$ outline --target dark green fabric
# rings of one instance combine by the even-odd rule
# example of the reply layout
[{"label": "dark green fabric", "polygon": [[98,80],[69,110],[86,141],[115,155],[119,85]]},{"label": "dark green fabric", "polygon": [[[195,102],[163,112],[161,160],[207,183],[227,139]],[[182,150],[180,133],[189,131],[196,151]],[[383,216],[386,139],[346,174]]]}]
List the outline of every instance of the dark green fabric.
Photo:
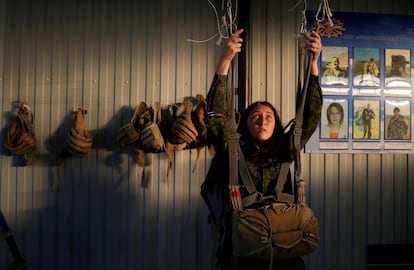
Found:
[{"label": "dark green fabric", "polygon": [[303,133],[301,139],[302,149],[306,143],[319,125],[321,118],[322,100],[323,102],[321,87],[320,89],[319,78],[320,77],[311,75],[309,81],[308,89],[307,94],[306,101],[304,109],[303,118]]},{"label": "dark green fabric", "polygon": [[227,84],[227,76],[216,75],[215,74],[214,78],[209,91],[206,99],[207,103],[207,113],[214,113],[214,116],[208,118],[207,123],[207,145],[209,146],[213,145],[216,151],[220,152],[227,149],[227,142],[228,132],[226,116],[227,110],[227,102],[226,98]]}]

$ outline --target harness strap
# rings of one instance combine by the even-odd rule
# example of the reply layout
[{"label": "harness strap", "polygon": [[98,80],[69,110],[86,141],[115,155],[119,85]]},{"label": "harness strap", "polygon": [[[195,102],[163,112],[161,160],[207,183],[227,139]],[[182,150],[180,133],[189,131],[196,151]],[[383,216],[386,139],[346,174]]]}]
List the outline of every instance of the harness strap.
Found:
[{"label": "harness strap", "polygon": [[229,135],[228,139],[229,159],[229,180],[230,198],[232,203],[233,209],[242,210],[243,208],[243,204],[241,198],[240,187],[238,183],[239,171],[238,161],[243,154],[238,152],[239,144],[239,136],[237,132],[237,126],[235,116],[235,105],[234,101],[235,93],[235,84],[236,72],[234,66],[234,59],[231,64],[232,77],[231,80],[231,86],[227,88],[227,96],[228,118],[228,123]]},{"label": "harness strap", "polygon": [[240,175],[243,180],[244,186],[248,192],[250,194],[256,192],[256,187],[254,183],[248,170],[248,168],[245,160],[243,154],[240,144],[238,144],[238,150],[240,154],[240,156],[238,160],[239,170]]},{"label": "harness strap", "polygon": [[[301,94],[300,102],[298,105],[296,115],[296,120],[295,127],[293,132],[294,136],[293,140],[294,144],[295,158],[294,162],[295,166],[295,182],[297,186],[301,181],[301,141],[303,120],[303,116],[305,103],[309,82],[311,71],[310,64],[313,59],[313,54],[310,54],[307,67],[306,68],[306,75],[302,89]],[[300,45],[300,56],[302,61],[301,65],[304,66],[305,59],[304,44]],[[304,196],[298,196],[298,202],[305,202]],[[299,40],[304,43],[303,37]],[[304,194],[303,190],[300,194]],[[300,186],[304,188],[304,185]]]},{"label": "harness strap", "polygon": [[[295,118],[289,122],[285,129],[292,124],[294,125],[293,136],[293,142],[295,161],[294,159],[295,167],[295,183],[301,190],[299,191],[298,202],[305,202],[304,189],[304,181],[300,180],[301,170],[301,163],[300,159],[303,116],[304,108],[310,76],[310,64],[314,55],[311,55],[308,63],[306,75],[300,96]],[[249,194],[243,198],[243,206],[245,207],[259,201],[260,197],[256,190],[254,183],[250,175],[239,144],[240,155],[238,155],[239,173],[245,187]],[[287,193],[283,193],[283,189],[286,182],[291,162],[284,162],[281,166],[275,189],[276,199],[287,203],[291,203],[295,202],[295,196]],[[300,50],[301,62],[300,67],[304,66],[304,52],[302,44],[300,44],[301,52]],[[302,37],[301,42],[305,41]]]}]

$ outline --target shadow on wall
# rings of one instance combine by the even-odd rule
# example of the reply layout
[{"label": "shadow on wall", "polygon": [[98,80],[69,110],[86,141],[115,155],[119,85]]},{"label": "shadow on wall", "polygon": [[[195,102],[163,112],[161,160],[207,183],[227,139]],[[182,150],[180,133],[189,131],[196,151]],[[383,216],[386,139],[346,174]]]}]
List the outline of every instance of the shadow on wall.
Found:
[{"label": "shadow on wall", "polygon": [[[101,128],[89,131],[87,131],[92,138],[93,142],[89,150],[96,149],[106,150],[111,152],[111,154],[105,157],[104,162],[105,166],[113,169],[118,172],[119,178],[114,185],[118,186],[121,184],[123,177],[121,166],[122,162],[122,153],[128,153],[133,159],[134,149],[135,145],[129,145],[121,148],[117,142],[116,137],[119,129],[124,121],[129,121],[129,117],[132,113],[132,109],[126,106],[124,106]],[[56,167],[57,172],[55,177],[51,173],[49,181],[53,186],[54,182],[59,188],[59,182],[61,177],[60,172],[60,167],[65,168],[65,163],[72,162],[76,162],[73,160],[78,160],[82,163],[82,158],[91,154],[89,152],[78,156],[70,153],[67,150],[66,140],[70,133],[72,128],[75,124],[73,113],[69,112],[62,123],[58,128],[46,141],[47,147],[50,154],[49,165]],[[91,121],[85,113],[85,122]],[[98,168],[99,164],[95,166]]]},{"label": "shadow on wall", "polygon": [[[13,229],[16,240],[29,269],[55,270],[88,269],[138,269],[126,264],[144,259],[140,256],[132,257],[131,252],[136,250],[139,245],[140,224],[151,221],[133,211],[129,204],[134,203],[139,206],[140,199],[135,195],[122,188],[118,189],[112,189],[112,175],[99,174],[99,181],[89,181],[84,177],[67,177],[68,183],[60,192],[52,191],[46,191],[33,194],[33,200],[45,199],[45,207],[19,212],[18,221]],[[0,270],[2,264],[8,265],[13,262],[11,257],[0,259]],[[145,219],[139,221],[134,215]]]}]

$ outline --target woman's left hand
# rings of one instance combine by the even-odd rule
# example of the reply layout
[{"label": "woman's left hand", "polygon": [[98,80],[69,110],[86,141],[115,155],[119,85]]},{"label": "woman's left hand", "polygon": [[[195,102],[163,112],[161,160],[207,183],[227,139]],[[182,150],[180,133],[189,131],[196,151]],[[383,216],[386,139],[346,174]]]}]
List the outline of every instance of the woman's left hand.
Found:
[{"label": "woman's left hand", "polygon": [[313,54],[314,61],[315,59],[316,61],[319,57],[322,50],[322,45],[320,36],[316,31],[312,31],[309,35],[306,35],[306,49],[308,52]]},{"label": "woman's left hand", "polygon": [[310,66],[311,70],[311,74],[316,76],[319,74],[318,65],[318,59],[321,53],[323,47],[321,41],[320,35],[315,31],[313,31],[308,35],[306,35],[306,44],[305,48],[309,54],[313,54],[313,58]]}]

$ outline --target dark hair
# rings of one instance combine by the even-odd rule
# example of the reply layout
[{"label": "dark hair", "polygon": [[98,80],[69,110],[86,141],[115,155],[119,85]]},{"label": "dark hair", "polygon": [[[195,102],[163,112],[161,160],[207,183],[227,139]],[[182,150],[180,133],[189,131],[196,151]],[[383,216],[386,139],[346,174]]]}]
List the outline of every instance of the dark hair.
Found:
[{"label": "dark hair", "polygon": [[278,147],[283,144],[284,138],[284,131],[283,126],[281,122],[279,114],[275,108],[272,104],[266,101],[256,101],[247,107],[245,111],[241,115],[239,123],[237,130],[243,139],[247,144],[253,144],[254,141],[248,129],[247,122],[248,117],[250,114],[257,106],[262,105],[270,108],[273,112],[275,120],[275,127],[273,131],[272,136],[264,143],[265,147],[265,151],[272,155],[276,154],[280,158],[279,154],[284,155],[287,153],[283,150]]}]

